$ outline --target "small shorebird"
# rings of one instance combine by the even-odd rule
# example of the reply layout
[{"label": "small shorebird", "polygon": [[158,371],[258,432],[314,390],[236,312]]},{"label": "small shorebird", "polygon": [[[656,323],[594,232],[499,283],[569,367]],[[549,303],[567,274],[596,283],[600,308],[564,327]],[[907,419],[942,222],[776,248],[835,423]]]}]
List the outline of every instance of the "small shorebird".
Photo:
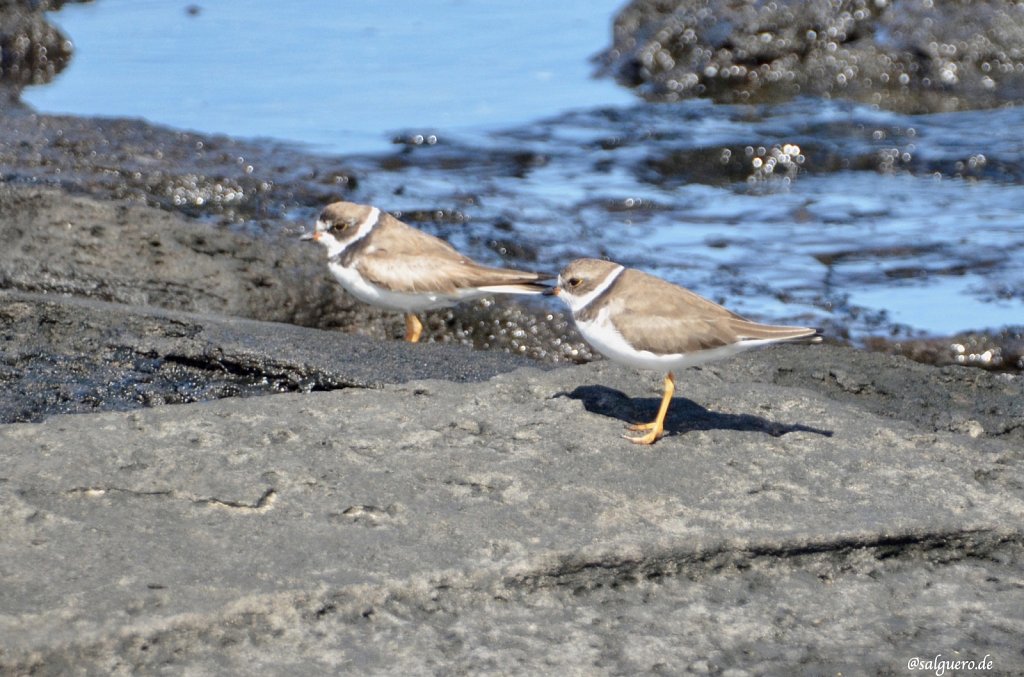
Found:
[{"label": "small shorebird", "polygon": [[675,388],[674,371],[734,355],[757,346],[800,339],[816,342],[821,341],[819,329],[769,325],[750,321],[686,289],[640,271],[608,261],[592,259],[579,259],[570,263],[559,275],[557,285],[544,293],[561,297],[570,307],[576,326],[586,341],[609,359],[631,367],[666,372],[662,402],[653,422],[630,426],[630,430],[648,432],[640,437],[623,436],[634,443],[652,444],[663,436],[665,419]]},{"label": "small shorebird", "polygon": [[422,331],[422,324],[415,312],[451,306],[459,302],[492,294],[539,294],[549,287],[536,283],[554,276],[478,264],[462,255],[447,243],[408,225],[375,207],[345,202],[334,202],[323,209],[311,233],[304,234],[301,238],[319,242],[327,249],[329,270],[337,281],[351,294],[365,303],[405,313],[407,342],[418,342]]}]

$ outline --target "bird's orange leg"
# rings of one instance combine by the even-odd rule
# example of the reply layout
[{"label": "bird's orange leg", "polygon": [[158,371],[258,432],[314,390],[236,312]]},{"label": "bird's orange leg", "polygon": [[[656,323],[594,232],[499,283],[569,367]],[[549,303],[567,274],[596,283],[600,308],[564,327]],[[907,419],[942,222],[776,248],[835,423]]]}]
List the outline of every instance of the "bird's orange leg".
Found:
[{"label": "bird's orange leg", "polygon": [[625,434],[623,437],[634,443],[648,445],[652,444],[664,435],[664,423],[670,403],[675,391],[674,376],[670,371],[665,378],[663,398],[657,416],[653,422],[633,425],[628,428],[635,431],[649,430],[647,434],[640,437],[631,437]]},{"label": "bird's orange leg", "polygon": [[415,314],[409,313],[405,314],[406,326],[405,341],[415,343],[419,341],[422,332],[423,326],[421,322]]}]

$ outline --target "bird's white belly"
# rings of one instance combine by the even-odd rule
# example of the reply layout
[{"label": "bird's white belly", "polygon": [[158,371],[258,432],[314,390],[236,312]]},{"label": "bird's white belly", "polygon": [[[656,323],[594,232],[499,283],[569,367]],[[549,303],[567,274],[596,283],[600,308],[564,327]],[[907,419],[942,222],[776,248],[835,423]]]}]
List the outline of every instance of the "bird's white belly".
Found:
[{"label": "bird's white belly", "polygon": [[348,292],[361,301],[376,306],[403,312],[412,312],[452,306],[459,301],[483,296],[487,293],[474,289],[462,289],[451,295],[435,292],[409,293],[392,291],[377,286],[366,280],[355,270],[330,261],[329,269],[333,276]]},{"label": "bird's white belly", "polygon": [[610,360],[635,368],[665,372],[678,370],[685,367],[696,366],[735,355],[751,348],[771,342],[762,340],[746,340],[720,347],[687,353],[657,354],[644,350],[637,350],[630,346],[610,321],[606,311],[602,310],[595,319],[587,322],[576,321],[577,328],[585,340],[595,349]]}]

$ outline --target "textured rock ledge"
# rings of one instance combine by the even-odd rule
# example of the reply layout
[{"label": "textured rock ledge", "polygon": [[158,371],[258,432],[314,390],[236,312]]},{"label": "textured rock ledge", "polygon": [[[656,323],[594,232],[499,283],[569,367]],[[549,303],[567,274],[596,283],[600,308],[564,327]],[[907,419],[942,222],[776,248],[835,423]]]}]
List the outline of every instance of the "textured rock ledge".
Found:
[{"label": "textured rock ledge", "polygon": [[[991,656],[1000,672],[1023,669],[1024,593],[1020,586],[1024,493],[1018,428],[968,424],[963,435],[912,407],[891,406],[933,386],[949,391],[948,410],[969,420],[978,404],[1004,407],[1004,420],[1020,422],[1022,379],[959,368],[940,370],[885,356],[827,347],[782,347],[685,374],[668,423],[670,435],[653,448],[639,449],[620,438],[626,420],[644,419],[656,405],[657,379],[602,362],[544,371],[525,367],[478,382],[422,381],[74,416],[0,427],[0,571],[0,671],[40,674],[266,670],[276,673],[473,672],[713,673],[764,674],[823,668],[850,674],[900,671],[912,656],[956,651],[963,657]],[[460,348],[388,343],[381,347],[380,364],[445,349],[470,361],[479,355]],[[277,348],[281,362],[291,360],[288,338]],[[330,334],[342,343],[361,339]]]},{"label": "textured rock ledge", "polygon": [[481,380],[520,366],[537,364],[525,358],[484,351],[477,353],[452,350],[450,346],[426,343],[416,351],[399,351],[384,341],[277,323],[260,322],[239,318],[121,305],[94,300],[0,291],[0,423],[39,421],[55,414],[121,410],[283,392],[372,387],[422,378],[442,378],[455,381]]}]

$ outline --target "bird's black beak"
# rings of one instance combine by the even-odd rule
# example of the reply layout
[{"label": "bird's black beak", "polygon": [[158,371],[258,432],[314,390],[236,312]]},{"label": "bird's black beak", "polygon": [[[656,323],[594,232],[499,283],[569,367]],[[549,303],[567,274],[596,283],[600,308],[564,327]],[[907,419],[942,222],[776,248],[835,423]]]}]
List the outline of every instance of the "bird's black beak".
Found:
[{"label": "bird's black beak", "polygon": [[556,287],[551,287],[544,290],[541,294],[547,296],[558,296],[561,290],[560,287],[554,286]]},{"label": "bird's black beak", "polygon": [[319,234],[317,231],[311,231],[313,232],[304,233],[300,236],[299,240],[311,240],[315,241],[318,240]]}]

